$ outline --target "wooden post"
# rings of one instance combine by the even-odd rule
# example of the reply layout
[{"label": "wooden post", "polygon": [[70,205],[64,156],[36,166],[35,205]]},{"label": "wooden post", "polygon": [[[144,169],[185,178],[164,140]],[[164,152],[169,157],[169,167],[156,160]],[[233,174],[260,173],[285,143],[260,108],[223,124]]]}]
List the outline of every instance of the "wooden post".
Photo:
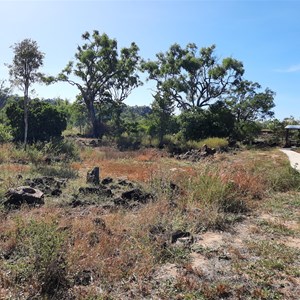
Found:
[{"label": "wooden post", "polygon": [[289,143],[289,129],[286,129],[285,140],[285,147],[289,147],[290,146]]}]

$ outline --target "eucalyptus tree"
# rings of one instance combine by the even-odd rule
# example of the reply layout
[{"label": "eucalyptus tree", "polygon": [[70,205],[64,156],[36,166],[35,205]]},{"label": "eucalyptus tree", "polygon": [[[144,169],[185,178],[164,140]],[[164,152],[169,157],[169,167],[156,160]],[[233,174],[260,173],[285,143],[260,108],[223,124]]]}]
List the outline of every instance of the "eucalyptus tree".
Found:
[{"label": "eucalyptus tree", "polygon": [[8,65],[10,77],[12,84],[20,89],[24,92],[24,148],[26,149],[28,133],[28,111],[29,93],[29,89],[32,84],[41,80],[42,74],[37,71],[43,64],[44,54],[40,51],[36,41],[29,39],[25,39],[19,43],[15,43],[12,47],[14,54],[13,60],[12,64]]},{"label": "eucalyptus tree", "polygon": [[156,89],[162,93],[167,93],[170,98],[176,103],[178,108],[185,110],[192,108],[208,106],[228,94],[233,85],[237,84],[241,79],[244,72],[243,63],[230,57],[224,58],[220,63],[214,53],[215,49],[215,45],[200,49],[199,54],[197,46],[193,43],[190,43],[184,48],[177,44],[173,44],[166,53],[157,53],[155,61],[148,61],[143,63],[143,70],[148,72],[148,80],[156,80]]},{"label": "eucalyptus tree", "polygon": [[[138,52],[139,50],[135,43],[131,43],[130,47],[121,49],[119,56],[116,39],[112,39],[105,33],[101,34],[95,29],[92,34],[85,32],[82,36],[84,43],[82,46],[78,46],[75,55],[76,62],[71,61],[67,65],[56,78],[51,77],[46,80],[50,83],[54,81],[61,81],[66,82],[73,86],[77,87],[80,93],[79,97],[85,103],[93,129],[93,133],[94,137],[101,137],[103,133],[99,121],[96,116],[95,103],[100,105],[105,105],[109,102],[117,101],[121,102],[126,98],[130,90],[136,86],[138,81],[138,75],[135,73],[137,69],[139,60]],[[116,91],[121,91],[118,99],[114,98],[111,93],[112,89]]]},{"label": "eucalyptus tree", "polygon": [[263,120],[274,116],[274,111],[271,110],[275,107],[274,98],[276,93],[268,88],[261,90],[261,86],[259,83],[246,80],[242,80],[231,91],[230,95],[226,101],[227,106],[228,106],[235,117],[236,129],[236,133],[241,137],[247,135],[248,128],[252,128],[257,120]]},{"label": "eucalyptus tree", "polygon": [[140,80],[137,72],[139,68],[141,59],[138,53],[139,49],[135,43],[132,43],[130,48],[125,48],[121,49],[120,57],[117,68],[119,72],[109,80],[107,92],[112,101],[113,105],[113,120],[117,129],[117,135],[119,136],[122,131],[121,124],[121,114],[124,108],[124,100],[127,99],[133,90],[143,84]]},{"label": "eucalyptus tree", "polygon": [[226,101],[227,105],[230,107],[236,118],[236,121],[239,122],[254,121],[260,119],[264,119],[268,117],[272,117],[275,113],[271,109],[275,107],[274,98],[276,93],[267,87],[264,91],[260,91],[262,87],[259,83],[246,80],[242,80],[231,92],[230,95]]}]

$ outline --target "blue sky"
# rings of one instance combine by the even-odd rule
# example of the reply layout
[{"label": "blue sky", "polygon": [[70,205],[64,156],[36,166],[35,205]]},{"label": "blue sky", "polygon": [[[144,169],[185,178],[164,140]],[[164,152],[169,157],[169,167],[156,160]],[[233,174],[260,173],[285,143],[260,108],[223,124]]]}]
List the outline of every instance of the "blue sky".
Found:
[{"label": "blue sky", "polygon": [[[221,58],[231,56],[243,62],[246,71],[244,77],[248,80],[259,82],[263,88],[268,87],[276,92],[274,115],[280,119],[291,116],[300,119],[300,1],[234,0],[205,1],[197,0],[107,0],[81,1],[77,0],[61,1],[56,0],[48,1],[39,0],[29,1],[0,0],[0,79],[8,79],[8,71],[4,64],[12,61],[13,54],[10,46],[26,38],[30,38],[37,41],[41,51],[45,53],[43,72],[49,75],[55,75],[63,69],[68,61],[73,59],[77,46],[82,43],[81,34],[96,29],[107,34],[118,41],[119,48],[129,46],[133,40],[139,47],[141,56],[146,59],[154,59],[156,53],[167,50],[175,42],[184,47],[189,42],[196,43],[199,48],[216,44],[216,55]],[[37,96],[47,98],[60,97],[73,100],[78,92],[75,88],[65,84],[56,84],[52,86],[34,85]],[[130,105],[148,105],[152,102],[151,84],[147,84],[135,90],[125,102]]]}]

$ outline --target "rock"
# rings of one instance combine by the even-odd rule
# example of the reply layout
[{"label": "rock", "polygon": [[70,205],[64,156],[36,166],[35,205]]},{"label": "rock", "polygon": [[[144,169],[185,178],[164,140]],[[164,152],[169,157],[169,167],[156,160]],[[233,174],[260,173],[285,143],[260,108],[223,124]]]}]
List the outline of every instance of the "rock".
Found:
[{"label": "rock", "polygon": [[59,189],[54,189],[56,190],[52,190],[51,193],[52,196],[60,196],[62,193],[63,192]]},{"label": "rock", "polygon": [[121,198],[125,200],[133,200],[138,202],[145,203],[151,198],[151,194],[143,192],[141,189],[137,188],[133,189],[126,191],[121,194]]},{"label": "rock", "polygon": [[91,171],[87,173],[87,183],[91,183],[97,185],[100,183],[100,171],[99,167],[94,167]]},{"label": "rock", "polygon": [[190,150],[183,154],[177,156],[176,158],[180,160],[189,160],[195,162],[207,157],[212,156],[216,153],[216,150],[214,148],[210,148],[206,145],[202,145],[204,146],[200,149],[199,150],[195,149]]},{"label": "rock", "polygon": [[79,193],[86,194],[95,194],[107,197],[111,197],[112,196],[112,192],[111,189],[107,188],[95,187],[80,187],[79,189]]},{"label": "rock", "polygon": [[127,200],[120,197],[119,197],[117,198],[116,198],[113,200],[115,205],[118,206],[127,206],[125,205],[129,203],[126,201]]},{"label": "rock", "polygon": [[101,182],[101,184],[105,185],[109,184],[113,182],[113,179],[111,177],[108,177],[104,178]]},{"label": "rock", "polygon": [[62,192],[61,188],[66,186],[67,179],[57,179],[53,177],[49,176],[44,176],[46,177],[39,177],[31,179],[27,178],[24,183],[29,186],[33,188],[36,188],[40,190],[45,194],[53,196],[60,196]]},{"label": "rock", "polygon": [[77,199],[73,199],[71,203],[69,204],[74,208],[79,206],[83,206],[84,204],[81,200]]},{"label": "rock", "polygon": [[3,203],[5,207],[12,207],[19,208],[21,205],[26,204],[30,206],[39,206],[44,204],[44,194],[41,190],[35,189],[29,186],[21,186],[14,189],[9,189],[5,196],[8,199],[3,202]]},{"label": "rock", "polygon": [[171,243],[175,243],[178,239],[183,238],[189,237],[192,235],[188,232],[185,232],[181,230],[178,230],[174,232],[171,235]]},{"label": "rock", "polygon": [[95,140],[91,140],[89,143],[90,146],[95,147],[97,146],[97,141]]},{"label": "rock", "polygon": [[124,179],[118,179],[117,184],[121,186],[126,186],[133,187],[134,186],[133,183],[128,181]]}]

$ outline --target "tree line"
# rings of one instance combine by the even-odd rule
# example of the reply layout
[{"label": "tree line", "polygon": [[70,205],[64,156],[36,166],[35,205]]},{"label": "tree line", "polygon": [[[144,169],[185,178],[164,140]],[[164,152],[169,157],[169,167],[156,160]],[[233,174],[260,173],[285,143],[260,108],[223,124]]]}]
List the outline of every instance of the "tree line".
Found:
[{"label": "tree line", "polygon": [[[106,34],[95,30],[91,33],[87,32],[82,35],[83,43],[77,47],[74,60],[69,62],[59,74],[48,76],[38,71],[42,67],[45,54],[40,51],[36,41],[26,39],[12,46],[14,57],[12,63],[7,65],[10,77],[10,83],[23,91],[23,97],[14,97],[19,99],[19,104],[13,103],[4,105],[9,97],[9,89],[2,83],[0,87],[0,108],[6,106],[6,119],[12,127],[18,126],[18,130],[12,128],[15,139],[23,139],[25,147],[28,141],[28,131],[32,139],[38,139],[34,133],[35,127],[30,128],[29,111],[32,109],[31,118],[37,114],[37,109],[46,111],[45,105],[37,105],[38,100],[30,101],[29,90],[33,83],[54,84],[61,81],[78,88],[77,98],[72,104],[59,100],[60,104],[51,101],[46,104],[56,108],[58,119],[64,118],[66,122],[55,122],[63,128],[68,124],[82,128],[90,124],[90,135],[101,139],[106,135],[122,141],[128,134],[132,138],[142,133],[147,134],[150,138],[156,138],[159,146],[163,146],[166,135],[172,135],[185,140],[199,140],[210,136],[227,137],[239,140],[250,138],[257,129],[257,121],[273,117],[274,100],[275,94],[270,88],[262,89],[260,84],[244,78],[245,69],[242,62],[231,57],[218,59],[215,45],[198,49],[197,44],[191,43],[183,47],[175,43],[165,52],[157,53],[154,60],[146,60],[140,57],[139,48],[134,42],[119,50],[117,40],[111,38]],[[152,92],[153,101],[146,114],[134,113],[123,103],[133,90],[144,84],[140,78],[141,73],[146,73],[146,80],[154,82],[156,86]],[[13,115],[12,111],[22,111],[23,120],[17,122],[16,117],[21,118],[20,113]],[[46,124],[49,117],[54,118],[55,113],[49,113],[43,117]]]}]

